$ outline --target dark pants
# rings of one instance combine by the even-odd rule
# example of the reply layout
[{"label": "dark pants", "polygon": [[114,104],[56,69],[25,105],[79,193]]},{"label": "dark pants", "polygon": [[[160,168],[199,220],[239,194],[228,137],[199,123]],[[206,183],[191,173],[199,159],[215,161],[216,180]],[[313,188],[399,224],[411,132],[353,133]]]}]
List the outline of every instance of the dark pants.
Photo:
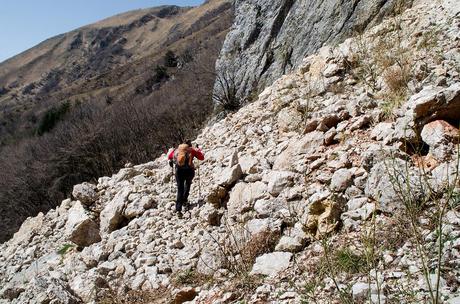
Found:
[{"label": "dark pants", "polygon": [[182,211],[182,205],[186,203],[187,203],[188,198],[193,178],[194,178],[195,173],[194,169],[188,168],[185,169],[177,168],[176,171],[177,192],[176,207],[176,211]]}]

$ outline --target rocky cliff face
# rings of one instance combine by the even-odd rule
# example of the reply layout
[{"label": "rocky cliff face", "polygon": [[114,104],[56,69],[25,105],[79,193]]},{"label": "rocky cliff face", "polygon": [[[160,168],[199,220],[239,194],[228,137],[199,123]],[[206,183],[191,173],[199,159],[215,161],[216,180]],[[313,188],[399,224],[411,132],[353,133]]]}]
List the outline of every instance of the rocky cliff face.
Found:
[{"label": "rocky cliff face", "polygon": [[409,6],[412,1],[386,0],[368,0],[346,1],[330,0],[326,1],[296,0],[286,0],[266,1],[252,0],[248,1],[238,0],[235,3],[236,16],[232,29],[227,36],[217,64],[217,70],[228,77],[235,77],[240,98],[245,98],[255,89],[263,88],[282,75],[298,67],[306,55],[311,54],[324,45],[337,43],[346,37],[361,31],[379,21],[386,15],[393,12],[396,6],[401,4]]},{"label": "rocky cliff face", "polygon": [[96,184],[85,183],[74,187],[73,195],[54,210],[27,220],[13,239],[0,246],[0,303],[108,303],[125,300],[129,302],[174,303],[299,303],[310,300],[322,303],[411,303],[437,302],[456,303],[460,300],[460,219],[459,206],[460,136],[458,128],[460,121],[460,17],[458,7],[421,0],[395,19],[389,19],[367,31],[361,38],[349,39],[335,47],[329,46],[304,59],[296,71],[280,78],[262,92],[255,102],[203,130],[195,141],[206,150],[206,160],[200,164],[191,195],[192,208],[179,220],[174,213],[173,175],[164,157],[149,163],[135,166],[129,165],[113,176],[100,178]]}]

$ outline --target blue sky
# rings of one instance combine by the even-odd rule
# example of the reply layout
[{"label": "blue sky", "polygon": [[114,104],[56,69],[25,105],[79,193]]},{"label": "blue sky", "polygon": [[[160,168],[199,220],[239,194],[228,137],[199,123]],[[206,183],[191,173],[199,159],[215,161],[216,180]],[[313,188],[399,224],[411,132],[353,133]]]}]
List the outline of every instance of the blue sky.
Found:
[{"label": "blue sky", "polygon": [[67,32],[87,24],[92,23],[113,15],[135,9],[144,8],[168,4],[172,4],[184,6],[193,6],[198,5],[204,2],[203,0],[73,0],[3,0],[0,6],[0,38],[2,42],[0,44],[0,62],[1,62],[37,44],[46,39],[61,33]]}]

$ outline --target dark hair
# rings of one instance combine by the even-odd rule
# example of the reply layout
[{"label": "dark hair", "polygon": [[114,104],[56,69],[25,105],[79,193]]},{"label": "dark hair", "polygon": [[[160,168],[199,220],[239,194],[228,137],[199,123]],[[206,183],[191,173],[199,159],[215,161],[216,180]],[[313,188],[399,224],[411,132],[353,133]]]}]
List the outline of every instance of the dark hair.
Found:
[{"label": "dark hair", "polygon": [[184,143],[188,145],[190,147],[192,147],[192,141],[190,140],[185,140],[185,142]]}]

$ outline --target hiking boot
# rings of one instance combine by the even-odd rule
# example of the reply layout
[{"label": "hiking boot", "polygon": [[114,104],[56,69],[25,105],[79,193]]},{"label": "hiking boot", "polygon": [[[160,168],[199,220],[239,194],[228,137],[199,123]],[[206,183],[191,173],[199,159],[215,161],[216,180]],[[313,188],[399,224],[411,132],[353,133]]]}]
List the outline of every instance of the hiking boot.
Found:
[{"label": "hiking boot", "polygon": [[181,211],[178,211],[177,214],[179,219],[182,219],[183,217],[183,215]]}]

